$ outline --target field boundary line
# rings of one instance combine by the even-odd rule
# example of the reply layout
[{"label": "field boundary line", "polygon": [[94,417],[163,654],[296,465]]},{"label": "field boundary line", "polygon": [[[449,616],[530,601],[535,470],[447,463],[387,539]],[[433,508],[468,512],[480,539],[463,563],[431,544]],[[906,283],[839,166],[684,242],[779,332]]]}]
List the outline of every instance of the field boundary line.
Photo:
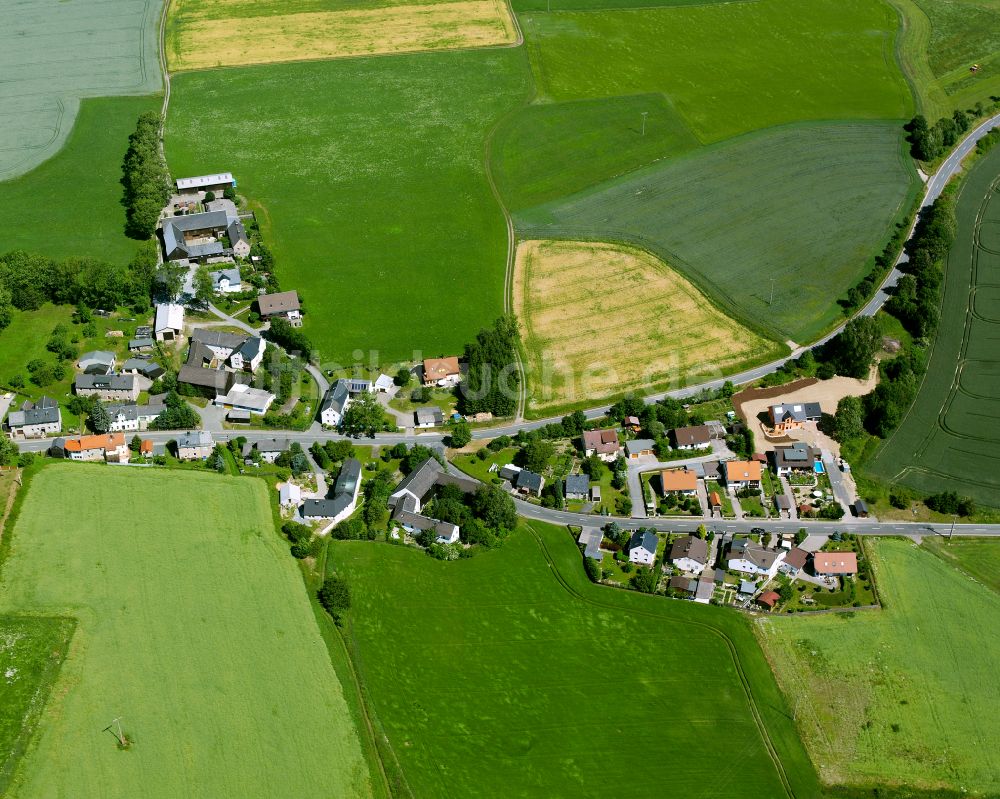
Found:
[{"label": "field boundary line", "polygon": [[[750,711],[763,743],[774,765],[780,781],[789,797],[795,799],[796,795],[792,788],[782,762],[771,740],[753,695],[749,680],[746,675],[736,647],[731,638],[721,630],[709,624],[688,619],[676,618],[669,621],[701,628],[714,634],[726,644],[745,694]],[[662,620],[664,615],[640,609],[625,608],[619,605],[602,602],[586,597],[570,585],[568,581],[561,573],[550,553],[547,546],[531,522],[526,520],[525,525],[530,531],[558,583],[572,596],[580,601],[596,606],[632,613]]]}]

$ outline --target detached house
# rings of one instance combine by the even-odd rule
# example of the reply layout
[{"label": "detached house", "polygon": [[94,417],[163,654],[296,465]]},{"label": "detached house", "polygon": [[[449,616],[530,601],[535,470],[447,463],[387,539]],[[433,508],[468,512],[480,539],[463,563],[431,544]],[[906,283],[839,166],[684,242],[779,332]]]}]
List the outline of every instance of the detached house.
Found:
[{"label": "detached house", "polygon": [[332,524],[336,524],[350,516],[355,510],[361,484],[362,467],[360,461],[354,458],[348,458],[344,462],[330,494],[324,499],[309,499],[303,504],[301,512],[304,519],[330,519]]},{"label": "detached house", "polygon": [[724,468],[726,484],[735,489],[750,488],[759,488],[761,483],[762,475],[761,463],[757,461],[735,461],[725,461]]},{"label": "detached house", "polygon": [[341,378],[328,388],[320,405],[319,417],[322,424],[329,427],[339,427],[350,401],[349,381]]},{"label": "detached house", "polygon": [[459,361],[457,355],[452,357],[425,359],[423,363],[423,385],[428,386],[436,385],[443,387],[457,385],[461,377]]},{"label": "detached house", "polygon": [[460,531],[456,525],[431,518],[421,513],[423,500],[435,486],[446,485],[454,485],[465,493],[474,493],[479,487],[478,482],[469,478],[448,473],[435,458],[429,458],[400,482],[387,502],[392,511],[392,519],[401,525],[410,534],[434,529],[436,542],[442,544],[456,543],[459,539]]},{"label": "detached house", "polygon": [[856,552],[818,552],[813,555],[813,567],[817,576],[826,577],[848,576],[857,574],[858,570]]},{"label": "detached house", "polygon": [[156,418],[166,410],[166,406],[161,404],[138,405],[134,403],[108,405],[107,409],[111,422],[109,429],[112,432],[130,432],[145,431]]},{"label": "detached house", "polygon": [[251,335],[243,341],[232,353],[229,357],[229,363],[232,368],[238,371],[255,372],[262,362],[267,345],[265,339]]},{"label": "detached house", "polygon": [[212,434],[207,430],[185,432],[177,438],[177,457],[181,460],[189,460],[206,459],[214,450],[215,444]]},{"label": "detached house", "polygon": [[771,406],[769,410],[769,416],[774,432],[779,433],[801,428],[807,421],[817,421],[821,419],[822,413],[819,403],[800,403],[798,404],[779,404]]},{"label": "detached house", "polygon": [[672,434],[675,448],[685,450],[700,448],[709,446],[711,441],[711,433],[710,428],[706,425],[700,425],[673,429]]},{"label": "detached house", "polygon": [[670,469],[661,471],[661,484],[664,497],[668,494],[678,494],[688,496],[697,495],[698,476],[694,470],[685,469]]},{"label": "detached house", "polygon": [[613,429],[602,429],[600,430],[585,430],[582,435],[582,442],[585,456],[589,457],[596,454],[603,461],[610,462],[616,459],[621,449],[617,431]]},{"label": "detached house", "polygon": [[296,291],[286,291],[273,294],[260,295],[257,300],[260,316],[265,319],[276,318],[285,318],[295,326],[301,326],[301,304]]},{"label": "detached house", "polygon": [[671,563],[683,572],[699,575],[705,569],[708,559],[708,542],[693,535],[688,535],[676,540],[672,546],[670,553]]},{"label": "detached house", "polygon": [[61,431],[61,409],[56,401],[43,395],[37,402],[25,401],[21,406],[20,410],[10,412],[7,417],[7,425],[12,439],[24,439],[41,438],[57,434]]},{"label": "detached house", "polygon": [[772,457],[776,472],[780,476],[786,476],[793,472],[812,472],[818,455],[817,451],[807,444],[798,442],[792,445],[775,447]]},{"label": "detached house", "polygon": [[242,290],[241,273],[238,267],[231,268],[214,271],[209,273],[212,280],[214,291],[219,294],[238,293]]},{"label": "detached house", "polygon": [[565,477],[564,490],[564,495],[565,499],[583,500],[587,498],[590,488],[590,480],[588,476],[583,474],[572,474]]},{"label": "detached house", "polygon": [[628,543],[628,554],[630,562],[645,565],[650,565],[654,564],[658,543],[658,536],[654,533],[650,531],[637,531],[632,534]]},{"label": "detached house", "polygon": [[729,569],[752,575],[765,575],[769,578],[773,578],[786,554],[785,550],[774,550],[765,548],[748,539],[738,539],[733,541],[727,565]]},{"label": "detached house", "polygon": [[[197,349],[201,354],[207,349],[213,356],[212,362],[202,365],[214,366],[226,362],[230,357],[246,340],[248,336],[211,329],[197,328],[192,333],[190,339],[192,350]],[[196,344],[201,344],[202,348],[196,348]]]},{"label": "detached house", "polygon": [[540,498],[545,481],[543,476],[523,468],[518,474],[516,479],[515,486],[519,493]]},{"label": "detached house", "polygon": [[415,427],[419,429],[429,429],[443,424],[443,414],[440,408],[436,407],[423,407],[415,409],[414,416]]}]

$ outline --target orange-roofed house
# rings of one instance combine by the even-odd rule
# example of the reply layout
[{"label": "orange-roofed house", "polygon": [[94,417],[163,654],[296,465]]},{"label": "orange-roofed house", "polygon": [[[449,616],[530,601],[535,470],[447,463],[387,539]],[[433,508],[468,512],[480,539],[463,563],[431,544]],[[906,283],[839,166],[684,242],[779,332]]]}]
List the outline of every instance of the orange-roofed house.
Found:
[{"label": "orange-roofed house", "polygon": [[661,479],[663,494],[665,495],[670,494],[695,495],[697,491],[697,475],[694,471],[686,469],[669,469],[661,472]]},{"label": "orange-roofed house", "polygon": [[52,448],[68,459],[80,461],[94,461],[105,460],[109,462],[125,463],[129,461],[129,451],[124,434],[120,433],[101,434],[68,438],[56,438]]},{"label": "orange-roofed house", "polygon": [[776,592],[772,591],[768,591],[759,595],[756,599],[757,603],[772,609],[780,599],[780,595]]},{"label": "orange-roofed house", "polygon": [[725,465],[725,475],[727,484],[735,489],[748,488],[760,488],[762,473],[761,463],[756,461],[727,461]]},{"label": "orange-roofed house", "polygon": [[425,359],[423,363],[423,385],[454,386],[459,382],[461,374],[459,364],[459,360],[457,356],[452,357]]},{"label": "orange-roofed house", "polygon": [[856,552],[816,552],[813,557],[813,565],[816,575],[824,577],[855,575],[858,570]]}]

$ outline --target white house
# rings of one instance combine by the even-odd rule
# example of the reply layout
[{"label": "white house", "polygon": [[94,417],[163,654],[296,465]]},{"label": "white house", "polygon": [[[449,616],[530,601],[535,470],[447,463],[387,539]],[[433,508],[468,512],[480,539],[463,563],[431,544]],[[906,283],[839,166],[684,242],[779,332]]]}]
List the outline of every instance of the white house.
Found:
[{"label": "white house", "polygon": [[256,450],[260,455],[262,460],[272,465],[283,452],[290,449],[291,443],[287,438],[272,438],[270,439],[263,439],[253,444],[247,444],[244,453],[245,457],[249,455],[251,450]]},{"label": "white house", "polygon": [[61,411],[57,402],[49,397],[42,396],[37,402],[25,401],[22,405],[20,410],[9,413],[6,420],[10,433],[10,437],[14,439],[26,439],[47,437],[59,433],[61,429]]},{"label": "white house", "polygon": [[304,502],[300,511],[303,518],[329,520],[331,525],[336,524],[350,516],[356,508],[361,484],[361,462],[354,458],[348,458],[344,462],[330,494],[326,499],[309,499]]},{"label": "white house", "polygon": [[658,542],[658,538],[656,534],[647,530],[647,531],[635,531],[628,542],[628,553],[630,562],[643,565],[652,565],[655,559]]},{"label": "white house", "polygon": [[184,310],[181,305],[170,303],[156,304],[154,327],[154,336],[157,341],[172,341],[181,337],[184,324]]},{"label": "white house", "polygon": [[217,395],[214,400],[214,405],[232,410],[241,410],[256,414],[265,414],[275,398],[273,394],[265,390],[251,387],[241,383],[234,383],[226,395]]},{"label": "white house", "polygon": [[138,405],[134,403],[108,405],[107,410],[111,421],[109,432],[132,432],[145,431],[156,418],[166,410],[166,405]]},{"label": "white house", "polygon": [[233,351],[229,358],[229,362],[233,369],[240,371],[247,371],[253,374],[259,366],[263,359],[266,348],[266,342],[263,338],[252,336],[247,338],[238,348]]},{"label": "white house", "polygon": [[248,338],[244,335],[209,329],[199,328],[193,331],[190,340],[193,348],[196,343],[202,345],[209,350],[221,362],[227,361],[231,356]]},{"label": "white house", "polygon": [[766,575],[769,579],[775,576],[781,563],[786,556],[786,551],[782,549],[776,550],[765,548],[747,539],[737,539],[732,543],[727,565],[729,569],[752,575]]},{"label": "white house", "polygon": [[699,575],[705,569],[708,559],[708,545],[706,541],[693,535],[688,535],[676,540],[672,546],[670,554],[670,559],[674,566],[686,573]]},{"label": "white house", "polygon": [[297,506],[301,501],[301,488],[293,483],[287,482],[281,484],[279,488],[279,502],[282,507],[288,507]]},{"label": "white house", "polygon": [[215,447],[215,443],[211,432],[203,430],[185,432],[177,438],[177,457],[181,460],[205,459],[211,454]]},{"label": "white house", "polygon": [[239,293],[242,289],[241,275],[239,267],[230,268],[209,272],[215,292],[220,294]]},{"label": "white house", "polygon": [[350,401],[349,381],[341,378],[329,387],[322,401],[319,414],[321,423],[329,427],[339,427]]}]

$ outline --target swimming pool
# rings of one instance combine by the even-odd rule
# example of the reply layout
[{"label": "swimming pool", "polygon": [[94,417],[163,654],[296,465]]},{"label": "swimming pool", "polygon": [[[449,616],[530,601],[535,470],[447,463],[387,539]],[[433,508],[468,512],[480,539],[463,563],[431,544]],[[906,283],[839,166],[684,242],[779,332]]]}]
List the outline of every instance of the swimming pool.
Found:
[{"label": "swimming pool", "polygon": [[815,473],[820,474],[824,473],[825,469],[824,464],[820,461],[816,461],[814,464],[814,469]]}]

